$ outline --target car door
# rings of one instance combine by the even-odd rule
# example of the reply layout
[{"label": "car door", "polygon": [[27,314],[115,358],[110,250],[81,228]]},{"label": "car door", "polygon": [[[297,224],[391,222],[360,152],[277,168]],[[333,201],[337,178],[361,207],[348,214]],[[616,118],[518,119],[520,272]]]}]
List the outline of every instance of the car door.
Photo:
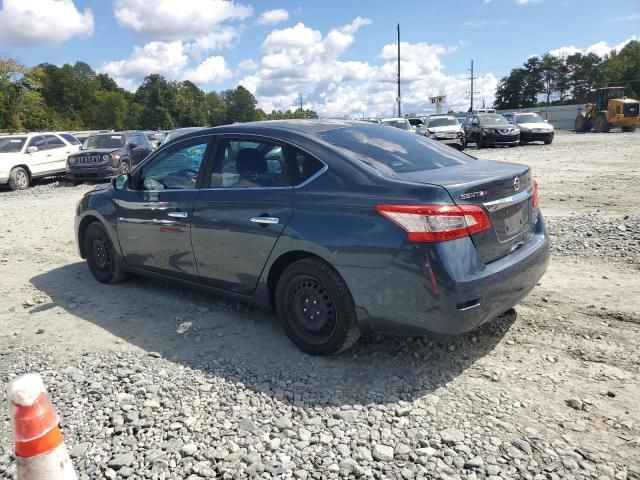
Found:
[{"label": "car door", "polygon": [[61,138],[56,135],[50,134],[45,134],[44,137],[50,157],[48,157],[50,161],[48,168],[51,173],[66,172],[66,162],[67,158],[72,152],[71,146],[66,144]]},{"label": "car door", "polygon": [[[48,173],[49,163],[51,156],[50,152],[47,151],[46,141],[42,135],[36,135],[30,138],[25,148],[25,163],[27,163],[33,176],[41,176]],[[29,150],[35,147],[36,150],[30,153]]]},{"label": "car door", "polygon": [[192,280],[197,280],[197,270],[192,249],[190,228],[194,204],[202,178],[203,165],[210,149],[211,137],[206,136],[178,143],[152,158],[131,174],[129,187],[114,194],[117,207],[117,233],[126,263],[132,267]]},{"label": "car door", "polygon": [[285,159],[285,147],[279,141],[250,137],[221,137],[218,143],[212,173],[195,199],[192,226],[192,244],[201,281],[216,287],[248,295],[254,291],[264,267],[275,244],[293,214],[293,189],[288,168]]}]

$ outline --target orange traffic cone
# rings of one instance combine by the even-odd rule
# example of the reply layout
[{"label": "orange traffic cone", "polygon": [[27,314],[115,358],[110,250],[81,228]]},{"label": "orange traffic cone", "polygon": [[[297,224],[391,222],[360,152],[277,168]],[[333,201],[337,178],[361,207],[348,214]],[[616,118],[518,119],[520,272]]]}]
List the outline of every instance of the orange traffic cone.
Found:
[{"label": "orange traffic cone", "polygon": [[7,395],[14,436],[18,480],[77,480],[76,476],[59,428],[59,417],[47,394],[42,378],[37,374],[25,374],[15,379],[8,384]]}]

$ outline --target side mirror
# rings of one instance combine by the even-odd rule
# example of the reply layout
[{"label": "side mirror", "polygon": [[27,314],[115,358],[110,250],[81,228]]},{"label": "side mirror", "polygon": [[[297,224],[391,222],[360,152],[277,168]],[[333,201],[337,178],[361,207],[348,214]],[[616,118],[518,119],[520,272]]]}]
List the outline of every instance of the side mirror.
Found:
[{"label": "side mirror", "polygon": [[127,145],[127,149],[131,149],[130,150],[135,148],[138,146],[134,143],[128,143]]},{"label": "side mirror", "polygon": [[546,123],[548,123],[548,120],[546,119],[543,121]]},{"label": "side mirror", "polygon": [[112,184],[115,190],[122,191],[129,185],[131,180],[131,176],[130,173],[127,173],[119,175],[112,180]]},{"label": "side mirror", "polygon": [[26,151],[30,154],[34,153],[38,151],[38,147],[36,146],[29,146]]}]

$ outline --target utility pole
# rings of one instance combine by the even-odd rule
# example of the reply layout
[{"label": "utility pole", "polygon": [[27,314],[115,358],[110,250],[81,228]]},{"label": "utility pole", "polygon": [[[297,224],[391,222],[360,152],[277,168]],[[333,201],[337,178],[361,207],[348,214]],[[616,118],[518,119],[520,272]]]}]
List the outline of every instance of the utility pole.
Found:
[{"label": "utility pole", "polygon": [[302,95],[303,94],[299,93],[300,108],[301,112],[303,109],[303,104]]},{"label": "utility pole", "polygon": [[397,99],[398,117],[402,117],[401,108],[401,87],[400,78],[401,80],[400,73],[400,26],[398,22],[397,27],[397,46],[398,50],[397,61],[397,67],[398,71],[397,76]]},{"label": "utility pole", "polygon": [[478,77],[474,77],[474,64],[473,60],[471,60],[471,64],[470,73],[471,71],[470,79],[471,83],[470,96],[470,107],[469,112],[473,112],[473,108],[474,100],[473,96],[474,94],[474,88],[473,84],[474,80]]}]

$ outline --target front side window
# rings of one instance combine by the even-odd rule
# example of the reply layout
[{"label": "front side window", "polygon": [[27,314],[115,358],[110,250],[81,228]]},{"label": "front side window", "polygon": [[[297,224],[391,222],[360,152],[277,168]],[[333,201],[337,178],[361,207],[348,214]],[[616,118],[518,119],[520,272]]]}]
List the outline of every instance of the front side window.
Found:
[{"label": "front side window", "polygon": [[28,144],[27,148],[32,147],[37,147],[39,151],[40,150],[45,150],[46,148],[46,144],[43,136],[35,136],[33,137],[32,137]]},{"label": "front side window", "polygon": [[164,152],[154,159],[154,161],[143,167],[139,183],[141,189],[146,190],[174,190],[195,189],[197,178],[204,159],[208,143],[203,142],[201,143],[178,147],[174,149]]},{"label": "front side window", "polygon": [[233,188],[256,188],[281,187],[291,185],[284,159],[283,148],[273,143],[235,140],[223,140],[217,152],[216,165],[216,170],[212,175],[211,183],[212,187]]},{"label": "front side window", "polygon": [[17,153],[21,151],[26,141],[26,137],[0,137],[0,153]]},{"label": "front side window", "polygon": [[60,134],[64,139],[72,145],[80,145],[81,143],[77,138],[70,134]]}]

